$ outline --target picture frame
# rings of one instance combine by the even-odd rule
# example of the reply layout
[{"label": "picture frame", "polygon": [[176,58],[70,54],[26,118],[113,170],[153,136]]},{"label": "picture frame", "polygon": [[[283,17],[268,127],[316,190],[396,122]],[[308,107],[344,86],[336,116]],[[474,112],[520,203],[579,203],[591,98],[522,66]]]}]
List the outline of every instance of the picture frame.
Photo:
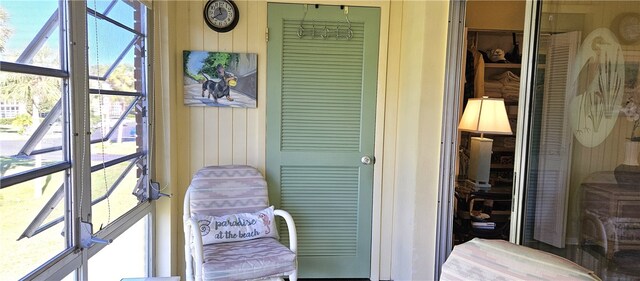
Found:
[{"label": "picture frame", "polygon": [[184,104],[188,106],[256,108],[257,104],[257,53],[239,53],[190,50],[183,50],[183,96]]},{"label": "picture frame", "polygon": [[624,51],[623,55],[625,63],[624,67],[625,71],[624,87],[624,91],[627,96],[633,97],[640,98],[640,50],[636,50],[632,51]]}]

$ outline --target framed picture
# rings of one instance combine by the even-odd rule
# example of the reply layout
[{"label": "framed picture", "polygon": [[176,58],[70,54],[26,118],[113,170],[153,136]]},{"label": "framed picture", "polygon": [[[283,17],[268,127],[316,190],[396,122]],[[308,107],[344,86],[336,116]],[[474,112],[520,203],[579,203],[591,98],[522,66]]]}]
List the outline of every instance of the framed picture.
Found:
[{"label": "framed picture", "polygon": [[635,96],[640,99],[639,92],[640,94],[640,51],[625,51],[623,54],[625,62],[625,71],[624,88],[626,96]]},{"label": "framed picture", "polygon": [[196,51],[184,50],[183,55],[183,72],[184,104],[190,106],[240,107],[245,108],[256,108],[257,104],[257,54],[247,53],[239,53]]}]

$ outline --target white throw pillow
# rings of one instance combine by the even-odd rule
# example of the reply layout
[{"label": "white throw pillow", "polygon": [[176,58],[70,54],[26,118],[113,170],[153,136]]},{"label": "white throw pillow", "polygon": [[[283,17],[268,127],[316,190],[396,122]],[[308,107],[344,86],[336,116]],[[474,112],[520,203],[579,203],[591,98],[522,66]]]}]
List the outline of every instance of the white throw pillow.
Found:
[{"label": "white throw pillow", "polygon": [[241,213],[222,216],[211,216],[196,214],[193,216],[198,223],[202,239],[203,245],[228,242],[241,241],[265,237],[271,237],[279,239],[274,218],[274,207],[271,206],[263,210],[252,213]]}]

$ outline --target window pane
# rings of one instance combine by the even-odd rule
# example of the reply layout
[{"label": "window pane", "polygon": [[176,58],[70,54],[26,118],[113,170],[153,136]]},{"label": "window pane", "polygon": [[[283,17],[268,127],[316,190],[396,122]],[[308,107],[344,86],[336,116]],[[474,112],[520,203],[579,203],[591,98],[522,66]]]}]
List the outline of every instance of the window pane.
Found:
[{"label": "window pane", "polygon": [[[58,1],[53,0],[47,1],[8,1],[4,0],[0,6],[3,11],[6,18],[2,19],[3,28],[6,28],[7,39],[5,44],[0,49],[0,60],[19,63],[46,67],[60,69],[60,22],[58,12]],[[30,48],[27,47],[31,44]]]},{"label": "window pane", "polygon": [[[118,157],[135,153],[143,150],[141,146],[142,136],[139,125],[141,121],[135,108],[125,115],[126,111],[136,99],[135,97],[129,97],[111,96],[103,95],[100,103],[101,96],[97,95],[92,95],[91,121],[92,127],[92,132],[91,139],[98,142],[91,145],[91,153],[93,156],[93,161],[108,161]],[[105,137],[105,141],[100,141]]]},{"label": "window pane", "polygon": [[[134,76],[134,61],[133,50],[132,48],[121,61],[108,75],[105,82],[94,79],[90,79],[90,88],[96,91],[99,89],[102,90],[110,90],[122,92],[140,92],[140,89],[136,89],[137,83],[134,83],[140,79],[141,81],[141,77]],[[100,75],[104,76],[109,69],[106,65],[100,66]]]},{"label": "window pane", "polygon": [[[138,200],[132,193],[138,181],[138,170],[136,165],[134,164],[129,171],[125,171],[130,164],[130,160],[92,173],[91,177],[92,191],[92,200],[93,204],[92,211],[92,222],[94,226],[94,231],[97,231],[102,226],[106,226],[138,204]],[[123,179],[112,189],[113,185],[118,181],[119,177],[124,174]],[[110,191],[112,188],[111,194],[105,197]],[[99,202],[95,201],[102,200]]]},{"label": "window pane", "polygon": [[[30,272],[66,248],[64,233],[64,222],[59,223],[48,229],[31,237],[18,240],[36,216],[43,208],[50,209],[44,206],[58,190],[64,181],[64,171],[53,174],[15,185],[0,190],[0,213],[3,217],[0,221],[0,253],[4,253],[0,258],[0,271],[4,280],[15,280]],[[52,205],[53,209],[49,215],[44,221],[45,224],[63,216],[64,212],[64,200],[60,200],[57,204]]]},{"label": "window pane", "polygon": [[[135,125],[136,123],[136,109],[134,108],[126,115],[127,111],[133,102],[136,101],[136,97],[97,95],[91,95],[91,113],[90,117],[92,130],[91,140],[99,140],[108,137],[108,141],[122,143],[120,142],[135,141],[136,131]],[[120,154],[130,154],[136,151],[135,150],[126,150],[130,152],[120,151]],[[117,125],[119,126],[115,129],[112,128]],[[124,114],[124,119],[120,119]]]},{"label": "window pane", "polygon": [[91,9],[96,10],[104,15],[125,25],[133,29],[134,27],[134,13],[135,11],[133,7],[139,7],[141,6],[138,1],[108,0],[101,0],[97,1],[88,1],[86,6]]},{"label": "window pane", "polygon": [[90,75],[95,76],[102,77],[106,74],[107,70],[115,64],[120,56],[124,53],[129,53],[127,47],[135,37],[135,34],[105,20],[97,18],[89,14],[87,17],[88,24],[89,54]]},{"label": "window pane", "polygon": [[108,280],[119,280],[126,278],[146,277],[147,259],[146,251],[148,238],[147,227],[148,217],[144,217],[123,233],[110,244],[95,255],[89,261],[89,275],[91,279]]},{"label": "window pane", "polygon": [[[55,163],[65,161],[62,151],[58,150],[44,154],[34,155],[29,152],[59,146],[63,144],[62,123],[59,117],[54,119],[53,124],[44,124],[45,118],[49,113],[55,111],[54,108],[61,96],[62,79],[49,77],[14,73],[0,72],[0,100],[8,106],[0,106],[0,110],[6,118],[0,118],[0,159],[2,176],[7,176],[19,172]],[[28,143],[29,139],[40,125],[47,129],[37,138]],[[18,155],[22,150],[29,155]],[[57,114],[60,115],[60,109]]]},{"label": "window pane", "polygon": [[119,0],[94,0],[96,1],[90,0],[92,1],[87,1],[87,7],[98,12],[103,14],[108,15],[109,11],[112,10]]},{"label": "window pane", "polygon": [[[632,1],[543,1],[538,48],[535,87],[532,99],[532,124],[529,136],[525,216],[523,236],[524,245],[558,254],[594,271],[604,280],[630,280],[638,278],[640,271],[640,203],[640,168],[638,164],[640,103],[640,49],[637,44],[640,40],[640,5]],[[579,11],[573,14],[560,11]]]}]

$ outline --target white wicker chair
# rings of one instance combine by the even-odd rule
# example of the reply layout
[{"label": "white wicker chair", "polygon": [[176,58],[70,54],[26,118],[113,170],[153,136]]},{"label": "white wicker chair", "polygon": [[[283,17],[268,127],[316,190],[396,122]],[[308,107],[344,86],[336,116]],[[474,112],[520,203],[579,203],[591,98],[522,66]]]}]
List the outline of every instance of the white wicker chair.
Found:
[{"label": "white wicker chair", "polygon": [[209,166],[201,169],[195,174],[185,195],[184,204],[184,217],[186,276],[186,280],[240,280],[278,278],[288,275],[289,279],[293,281],[297,280],[297,237],[294,222],[290,214],[282,210],[275,210],[274,215],[283,217],[287,225],[289,236],[289,249],[273,238],[260,238],[244,241],[202,245],[202,239],[197,221],[191,216],[195,214],[213,216],[219,216],[240,213],[249,213],[258,211],[268,207],[267,183],[258,170],[249,166]]}]

